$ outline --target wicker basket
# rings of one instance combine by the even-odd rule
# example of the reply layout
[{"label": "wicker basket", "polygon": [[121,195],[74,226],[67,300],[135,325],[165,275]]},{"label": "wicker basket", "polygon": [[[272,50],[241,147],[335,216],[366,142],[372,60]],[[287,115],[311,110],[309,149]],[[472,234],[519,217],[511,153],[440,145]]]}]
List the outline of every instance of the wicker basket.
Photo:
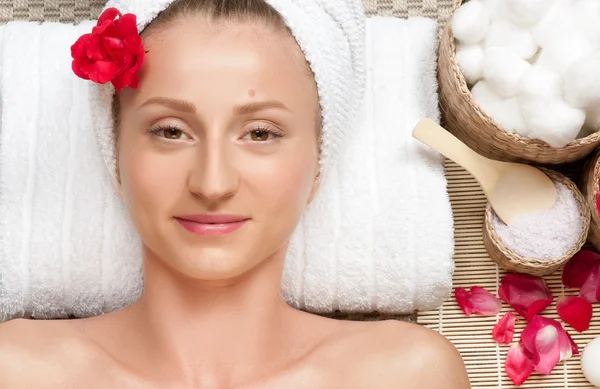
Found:
[{"label": "wicker basket", "polygon": [[[575,161],[584,158],[594,150],[600,143],[600,132],[576,140],[561,148],[555,148],[542,141],[519,136],[516,132],[508,132],[490,118],[473,99],[465,78],[462,74],[457,62],[454,36],[451,30],[451,22],[448,22],[442,34],[439,50],[438,73],[440,106],[445,128],[478,153],[489,158],[506,161],[546,164],[558,164]],[[453,12],[461,5],[462,0],[455,0]]]},{"label": "wicker basket", "polygon": [[590,212],[586,200],[575,184],[565,176],[557,172],[546,169],[542,169],[550,178],[567,186],[574,194],[580,205],[584,218],[584,227],[579,239],[575,245],[561,258],[556,260],[542,260],[522,257],[507,248],[497,234],[492,223],[492,214],[493,212],[489,203],[487,204],[486,209],[483,230],[483,238],[485,247],[491,259],[507,271],[530,274],[536,276],[543,276],[554,272],[559,269],[573,256],[579,251],[584,244],[588,235],[590,224]]},{"label": "wicker basket", "polygon": [[600,216],[598,213],[596,203],[599,194],[600,170],[600,150],[599,148],[586,163],[581,177],[582,183],[581,188],[591,213],[591,219],[588,240],[597,250],[600,250]]}]

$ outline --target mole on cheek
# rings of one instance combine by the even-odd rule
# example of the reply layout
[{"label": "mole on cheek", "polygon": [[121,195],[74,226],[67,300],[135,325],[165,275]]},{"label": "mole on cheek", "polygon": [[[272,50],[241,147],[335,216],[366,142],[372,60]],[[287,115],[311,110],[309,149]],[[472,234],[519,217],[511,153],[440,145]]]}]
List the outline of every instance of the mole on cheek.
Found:
[{"label": "mole on cheek", "polygon": [[251,89],[251,90],[248,91],[249,96],[254,97],[255,95],[255,91]]}]

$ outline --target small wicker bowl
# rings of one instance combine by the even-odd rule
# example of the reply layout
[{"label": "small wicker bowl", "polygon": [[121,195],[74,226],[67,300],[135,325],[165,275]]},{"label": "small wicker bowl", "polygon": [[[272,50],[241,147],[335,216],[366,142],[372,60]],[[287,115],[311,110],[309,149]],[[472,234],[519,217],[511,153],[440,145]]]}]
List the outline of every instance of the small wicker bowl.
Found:
[{"label": "small wicker bowl", "polygon": [[[558,164],[576,161],[585,157],[593,151],[600,143],[600,132],[596,132],[586,137],[577,139],[561,148],[555,148],[542,141],[519,136],[515,131],[508,132],[487,115],[479,105],[473,100],[470,90],[457,62],[455,40],[451,28],[451,17],[443,32],[439,48],[438,72],[439,92],[439,98],[444,125],[449,131],[475,151],[484,156],[496,160],[543,164]],[[463,1],[455,0],[453,14]]]},{"label": "small wicker bowl", "polygon": [[577,242],[564,256],[559,259],[553,260],[543,260],[532,258],[525,258],[515,253],[506,247],[495,231],[492,222],[493,211],[489,203],[487,203],[483,228],[483,239],[485,247],[491,259],[507,271],[529,274],[535,276],[542,276],[550,274],[558,270],[573,256],[578,252],[585,243],[590,225],[590,214],[588,205],[584,197],[575,184],[565,176],[557,172],[551,170],[540,168],[553,180],[559,182],[567,186],[574,194],[579,204],[584,217],[584,227],[580,236]]},{"label": "small wicker bowl", "polygon": [[591,219],[588,240],[597,250],[600,250],[600,216],[598,213],[596,202],[599,194],[600,170],[600,148],[587,160],[581,178],[581,188],[591,213]]}]

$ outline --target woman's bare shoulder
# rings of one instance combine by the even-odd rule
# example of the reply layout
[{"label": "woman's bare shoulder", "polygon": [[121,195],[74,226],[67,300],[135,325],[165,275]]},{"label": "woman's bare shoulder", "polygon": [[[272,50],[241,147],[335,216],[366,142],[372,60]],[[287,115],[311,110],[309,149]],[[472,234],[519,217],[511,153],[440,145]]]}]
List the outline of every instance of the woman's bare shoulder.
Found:
[{"label": "woman's bare shoulder", "polygon": [[69,377],[77,376],[78,367],[82,373],[94,362],[98,362],[93,345],[86,342],[73,331],[67,321],[42,321],[18,319],[0,324],[0,388],[48,388],[55,387]]},{"label": "woman's bare shoulder", "polygon": [[331,345],[331,350],[325,352],[345,371],[355,372],[349,378],[352,382],[352,387],[359,387],[383,389],[394,388],[413,389],[423,389],[443,387],[449,389],[466,389],[470,387],[462,358],[456,349],[445,337],[434,331],[419,325],[391,320],[377,322],[361,323],[361,325],[351,325],[347,334]]}]

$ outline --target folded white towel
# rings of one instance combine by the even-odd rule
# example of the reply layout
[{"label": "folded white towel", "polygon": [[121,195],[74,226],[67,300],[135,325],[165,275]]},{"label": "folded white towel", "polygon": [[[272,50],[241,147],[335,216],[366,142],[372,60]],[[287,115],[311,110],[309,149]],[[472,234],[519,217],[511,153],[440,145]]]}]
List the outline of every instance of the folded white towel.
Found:
[{"label": "folded white towel", "polygon": [[[136,300],[142,288],[140,244],[113,190],[91,125],[93,108],[86,99],[91,83],[77,79],[70,70],[69,46],[83,33],[90,31],[93,23],[73,26],[13,22],[2,28],[0,42],[4,42],[0,57],[2,120],[0,135],[0,321],[21,316],[56,318],[72,315],[84,317],[118,309]],[[439,306],[450,290],[452,265],[452,224],[441,157],[410,138],[411,129],[421,117],[438,118],[435,71],[435,21],[424,19],[404,20],[381,18],[368,20],[369,84],[365,123],[342,156],[343,168],[333,171],[320,194],[293,237],[282,283],[282,293],[291,304],[320,312],[332,310],[402,312]]]},{"label": "folded white towel", "polygon": [[86,98],[89,84],[76,79],[71,72],[70,45],[82,34],[90,31],[94,23],[87,22],[77,26],[54,23],[37,24],[22,22],[12,22],[4,26],[1,69],[2,127],[0,134],[0,321],[19,316],[50,318],[93,315],[116,309],[133,301],[141,291],[141,261],[137,239],[110,184],[91,126],[90,107]]},{"label": "folded white towel", "polygon": [[[321,223],[301,223],[292,240],[284,271],[283,296],[291,305],[317,312],[329,312],[337,309],[350,312],[379,312],[402,313],[420,309],[432,309],[440,305],[450,293],[453,268],[453,222],[441,156],[412,138],[411,131],[421,118],[439,119],[436,73],[436,21],[424,18],[399,19],[388,17],[367,18],[367,85],[363,124],[339,165],[336,177],[309,211],[318,213]],[[318,216],[307,214],[307,218],[314,221]]]}]

